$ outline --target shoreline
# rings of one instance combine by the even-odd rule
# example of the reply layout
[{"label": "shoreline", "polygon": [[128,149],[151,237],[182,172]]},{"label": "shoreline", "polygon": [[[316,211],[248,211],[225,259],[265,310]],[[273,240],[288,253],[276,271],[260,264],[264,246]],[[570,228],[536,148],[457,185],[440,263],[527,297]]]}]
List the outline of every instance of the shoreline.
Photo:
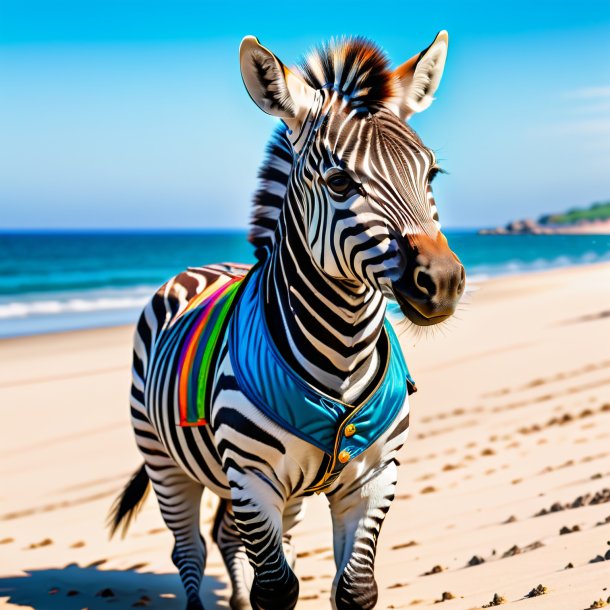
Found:
[{"label": "shoreline", "polygon": [[[519,278],[525,278],[550,275],[555,274],[568,274],[575,273],[580,270],[587,271],[593,269],[604,267],[610,268],[610,261],[605,260],[596,262],[577,264],[573,264],[542,269],[535,269],[523,271],[508,272],[496,275],[482,277],[478,275],[475,284],[485,284],[499,282],[510,279]],[[468,283],[468,275],[467,277],[467,285]]]},{"label": "shoreline", "polygon": [[536,220],[528,220],[514,221],[503,227],[489,228],[483,228],[478,230],[478,235],[586,235],[600,235],[598,236],[610,235],[610,219],[601,219],[582,221],[577,223],[555,224],[539,224]]},{"label": "shoreline", "polygon": [[[501,281],[512,278],[527,277],[558,273],[568,273],[580,270],[586,271],[586,269],[607,266],[610,268],[610,261],[598,261],[598,262],[575,264],[542,269],[523,270],[519,271],[502,273],[495,275],[475,274],[475,279],[467,280],[466,294],[479,290],[481,285]],[[133,328],[137,320],[137,315],[134,322],[104,323],[96,324],[74,328],[70,328],[17,334],[11,335],[0,336],[0,344],[7,341],[25,339],[31,337],[36,337],[55,336],[70,333],[74,333],[94,331],[102,331],[106,329],[121,328]]]}]

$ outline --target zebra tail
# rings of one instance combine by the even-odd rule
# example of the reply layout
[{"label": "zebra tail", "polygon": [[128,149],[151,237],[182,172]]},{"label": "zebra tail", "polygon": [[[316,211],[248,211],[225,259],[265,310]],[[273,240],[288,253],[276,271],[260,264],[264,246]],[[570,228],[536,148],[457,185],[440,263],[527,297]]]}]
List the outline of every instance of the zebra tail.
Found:
[{"label": "zebra tail", "polygon": [[121,537],[125,536],[133,518],[137,515],[145,500],[150,487],[150,481],[145,468],[144,463],[133,475],[121,493],[114,502],[110,510],[107,520],[107,525],[110,529],[110,538],[112,538],[119,528],[121,530]]}]

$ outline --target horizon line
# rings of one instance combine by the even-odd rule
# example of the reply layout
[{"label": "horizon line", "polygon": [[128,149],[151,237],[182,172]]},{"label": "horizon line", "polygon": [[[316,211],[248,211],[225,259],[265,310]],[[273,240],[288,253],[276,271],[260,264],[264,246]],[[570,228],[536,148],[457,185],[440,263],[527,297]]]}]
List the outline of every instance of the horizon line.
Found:
[{"label": "horizon line", "polygon": [[[226,233],[245,234],[249,231],[249,227],[216,227],[212,228],[204,227],[147,227],[143,228],[135,227],[54,227],[50,228],[30,227],[25,228],[19,227],[14,228],[0,228],[0,235],[29,234],[38,234],[95,233],[190,233],[198,234],[205,233]],[[444,230],[456,231],[475,231],[484,228],[488,226],[463,226],[453,225],[444,228]]]}]

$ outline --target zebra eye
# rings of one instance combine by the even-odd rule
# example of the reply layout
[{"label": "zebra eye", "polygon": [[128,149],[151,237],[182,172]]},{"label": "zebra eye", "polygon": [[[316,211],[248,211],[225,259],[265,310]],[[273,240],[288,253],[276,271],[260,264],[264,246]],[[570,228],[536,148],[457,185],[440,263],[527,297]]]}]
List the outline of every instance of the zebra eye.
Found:
[{"label": "zebra eye", "polygon": [[352,179],[346,174],[342,173],[338,173],[331,176],[328,180],[328,184],[332,190],[340,194],[344,194],[350,188],[352,184]]},{"label": "zebra eye", "polygon": [[340,197],[343,197],[351,191],[356,191],[356,185],[353,179],[346,172],[338,171],[326,179],[327,184],[332,193]]}]

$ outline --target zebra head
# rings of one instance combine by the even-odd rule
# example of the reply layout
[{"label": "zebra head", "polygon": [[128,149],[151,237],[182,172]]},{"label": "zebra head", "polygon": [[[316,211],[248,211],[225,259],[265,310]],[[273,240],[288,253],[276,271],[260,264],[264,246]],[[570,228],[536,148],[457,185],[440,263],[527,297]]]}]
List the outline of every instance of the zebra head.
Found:
[{"label": "zebra head", "polygon": [[261,171],[262,187],[256,197],[250,240],[257,246],[271,245],[281,231],[281,211],[299,219],[299,233],[317,267],[333,279],[378,290],[399,304],[404,315],[415,324],[426,326],[444,321],[454,312],[465,285],[464,269],[441,231],[431,187],[432,178],[440,171],[433,153],[407,124],[408,117],[430,106],[444,69],[448,43],[447,32],[441,31],[429,47],[392,71],[382,50],[363,38],[347,38],[315,50],[297,70],[289,70],[276,56],[253,37],[244,38],[240,51],[242,77],[250,96],[262,110],[283,120],[285,126],[271,143],[267,160]]}]

